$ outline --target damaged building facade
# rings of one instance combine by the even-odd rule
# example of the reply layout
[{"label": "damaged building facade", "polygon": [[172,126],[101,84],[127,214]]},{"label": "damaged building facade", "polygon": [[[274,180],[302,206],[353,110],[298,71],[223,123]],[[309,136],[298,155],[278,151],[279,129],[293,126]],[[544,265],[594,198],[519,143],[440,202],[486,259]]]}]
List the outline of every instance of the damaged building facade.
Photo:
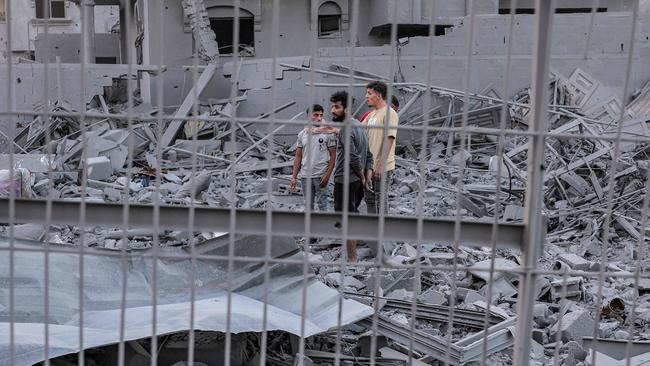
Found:
[{"label": "damaged building facade", "polygon": [[[97,44],[105,45],[101,50],[112,50],[107,54],[96,55],[100,60],[133,65],[139,81],[135,88],[144,101],[151,103],[157,100],[158,80],[163,83],[163,101],[167,106],[177,103],[190,91],[193,74],[192,56],[198,48],[181,2],[132,1],[128,13],[124,1],[95,1],[91,3],[96,15]],[[400,75],[393,75],[405,80],[426,71],[426,40],[431,14],[435,16],[436,45],[431,66],[434,80],[441,86],[457,89],[463,84],[464,64],[457,61],[466,54],[467,20],[468,9],[465,0],[438,2],[418,1],[393,2],[359,1],[354,43],[356,63],[371,74],[388,75],[391,56],[390,24],[397,23],[397,39],[410,39],[409,43],[400,47]],[[603,57],[583,57],[589,31],[592,26],[589,0],[561,1],[555,19],[552,69],[568,77],[577,66],[585,69],[611,87],[622,87],[621,78],[610,70],[624,67],[623,55],[630,47],[627,30],[632,19],[630,11],[633,1],[599,1],[599,11],[593,23],[590,52]],[[277,53],[280,57],[309,57],[300,63],[320,68],[335,63],[344,63],[350,56],[350,24],[353,5],[350,1],[285,1],[281,5]],[[81,52],[78,19],[81,7],[68,0],[62,1],[69,17],[63,24],[68,24],[65,39],[55,34],[44,40],[42,22],[37,19],[35,0],[17,3],[13,8],[18,22],[12,22],[12,48],[17,55],[30,51],[43,62],[46,53],[50,64],[58,55],[63,63],[71,61]],[[252,65],[258,73],[238,82],[240,90],[268,88],[272,78],[281,79],[286,68],[269,69],[272,52],[272,2],[247,0],[240,3],[240,53],[243,66]],[[476,26],[473,65],[491,72],[471,75],[471,90],[480,91],[487,85],[501,85],[505,76],[502,65],[505,61],[507,18],[503,13],[509,11],[510,1],[477,1],[474,11]],[[206,103],[209,98],[227,98],[230,92],[230,74],[232,70],[232,34],[221,31],[232,26],[235,10],[231,1],[204,1],[211,28],[216,31],[222,69],[217,72],[201,98]],[[529,85],[532,45],[529,41],[533,34],[532,1],[518,1],[519,14],[513,32],[513,64],[509,90],[514,92]],[[647,38],[648,4],[642,0],[635,48],[634,87],[641,88],[647,69],[639,62],[648,52]],[[126,67],[89,67],[86,84],[102,79],[97,85],[87,85],[90,89],[112,85],[112,79],[126,73]],[[16,74],[27,73],[19,80],[42,79],[41,71],[32,66],[17,64]],[[16,79],[17,102],[25,101],[25,107],[36,102]],[[74,81],[69,88],[81,88],[79,79],[65,74],[74,64],[60,66],[60,78]],[[58,19],[49,21],[49,33],[59,33],[60,26]],[[33,41],[20,28],[24,22],[35,25],[29,31]],[[56,85],[57,70],[49,73],[51,89]],[[303,90],[293,89],[290,99],[307,95]],[[112,24],[120,2],[119,27]],[[149,77],[158,68],[165,70],[157,77]],[[78,104],[77,98],[68,98],[70,103]],[[318,33],[313,43],[310,38],[312,33]],[[174,44],[174,50],[167,49],[166,44]],[[85,94],[90,98],[94,91]]]},{"label": "damaged building facade", "polygon": [[[4,60],[0,75],[0,142],[0,365],[84,364],[245,365],[642,365],[650,360],[650,281],[647,256],[650,174],[650,0],[571,0],[552,2],[528,0],[277,0],[0,0],[0,35]],[[289,188],[298,132],[310,123],[305,111],[313,102],[324,105],[327,126],[330,94],[344,89],[352,92],[351,114],[358,118],[368,109],[364,99],[368,81],[383,80],[400,103],[394,178],[388,182],[388,215],[371,216],[362,202],[359,215],[330,212],[310,211],[303,202],[308,187]],[[359,239],[358,262],[347,263],[344,242],[350,238]]]},{"label": "damaged building facade", "polygon": [[[54,0],[41,1],[37,0],[20,1],[4,0],[11,3],[12,13],[11,29],[12,33],[11,44],[7,44],[7,27],[6,16],[0,16],[0,62],[27,62],[31,60],[41,63],[45,62],[45,52],[48,48],[49,56],[48,62],[55,63],[58,56],[61,63],[79,63],[81,51],[81,16],[82,9],[77,2],[65,0],[58,1]],[[109,2],[98,1],[94,7],[94,15],[95,35],[100,43],[101,47],[96,47],[97,57],[92,63],[120,63],[119,14],[120,10],[119,1]],[[4,1],[1,5],[4,15],[6,6]],[[43,39],[47,28],[48,40]]]}]

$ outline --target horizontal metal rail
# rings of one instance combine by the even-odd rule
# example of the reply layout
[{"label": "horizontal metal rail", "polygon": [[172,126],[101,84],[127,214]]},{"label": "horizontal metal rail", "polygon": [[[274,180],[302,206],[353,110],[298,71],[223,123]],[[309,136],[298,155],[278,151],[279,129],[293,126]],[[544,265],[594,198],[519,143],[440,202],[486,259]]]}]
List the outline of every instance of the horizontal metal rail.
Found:
[{"label": "horizontal metal rail", "polygon": [[[146,228],[186,229],[190,227],[188,219],[190,208],[181,206],[129,205],[129,222],[131,227]],[[9,217],[9,199],[0,199],[0,222],[29,223],[45,223],[46,200],[15,199],[15,217]],[[84,223],[88,225],[121,227],[123,223],[124,206],[120,204],[86,202]],[[225,208],[194,207],[194,230],[226,231],[230,230],[230,221],[231,209]],[[382,239],[390,241],[418,241],[418,219],[414,217],[405,217],[385,216],[384,221],[385,232]],[[304,224],[306,214],[301,212],[279,211],[272,211],[271,229],[274,235],[283,236],[300,236],[305,234]],[[427,218],[423,220],[422,237],[426,243],[453,244],[455,219],[439,218]],[[459,243],[468,246],[489,246],[491,242],[491,234],[494,228],[492,222],[461,221]],[[250,234],[265,234],[268,230],[266,222],[267,212],[263,210],[250,210],[236,209],[235,233]],[[310,235],[343,238],[342,225],[342,215],[337,213],[312,213]],[[371,240],[379,240],[378,230],[380,219],[375,216],[350,214],[347,238]],[[81,202],[56,200],[52,202],[50,224],[62,224],[75,225],[81,221],[80,210]],[[522,249],[524,224],[503,223],[498,225],[497,247]],[[154,209],[159,209],[158,226],[154,221]]]}]

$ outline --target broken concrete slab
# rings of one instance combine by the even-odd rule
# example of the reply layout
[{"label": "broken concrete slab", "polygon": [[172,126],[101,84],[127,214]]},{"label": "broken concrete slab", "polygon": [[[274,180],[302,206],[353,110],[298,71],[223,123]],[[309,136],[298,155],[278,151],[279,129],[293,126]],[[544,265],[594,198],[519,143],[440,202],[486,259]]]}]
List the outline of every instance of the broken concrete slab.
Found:
[{"label": "broken concrete slab", "polygon": [[488,291],[488,287],[491,286],[492,296],[495,297],[503,296],[507,298],[512,297],[518,293],[517,287],[513,286],[509,279],[505,278],[506,277],[502,277],[497,280],[485,286],[481,290],[481,294],[487,297]]},{"label": "broken concrete slab", "polygon": [[[22,224],[14,225],[13,230],[13,236],[16,238],[29,240],[40,241],[44,236],[46,231],[45,226],[38,224],[33,224],[29,223],[27,224]],[[7,229],[6,233],[7,237],[9,235],[9,231]]]},{"label": "broken concrete slab", "polygon": [[582,296],[582,287],[583,277],[569,277],[567,278],[562,278],[555,280],[551,282],[551,298],[556,301],[563,299],[568,299],[578,301]]},{"label": "broken concrete slab", "polygon": [[[348,276],[343,276],[343,282],[342,280],[343,285],[342,287],[346,287],[353,288],[357,290],[365,288],[365,284],[358,280],[352,276],[346,275]],[[342,273],[336,272],[326,274],[327,280],[334,284],[338,287],[341,287],[341,274]]]},{"label": "broken concrete slab", "polygon": [[490,277],[490,271],[492,260],[489,259],[475,263],[469,268],[469,272],[473,275],[487,282],[491,279],[494,281],[499,279],[505,275],[511,277],[514,275],[506,273],[511,269],[516,269],[520,266],[518,264],[510,260],[502,258],[494,258],[494,268],[500,271],[495,271]]},{"label": "broken concrete slab", "polygon": [[575,254],[571,253],[563,253],[558,256],[558,260],[568,265],[572,269],[576,270],[587,271],[591,269],[593,265],[593,262],[587,260]]},{"label": "broken concrete slab", "polygon": [[212,78],[218,67],[217,63],[214,62],[207,65],[207,66],[202,72],[196,83],[188,93],[183,102],[174,115],[175,119],[170,122],[165,131],[159,143],[160,148],[164,148],[170,145],[173,141],[184,123],[184,120],[178,120],[178,118],[183,118],[187,116],[191,109],[197,101],[195,101]]},{"label": "broken concrete slab", "polygon": [[562,341],[567,342],[573,340],[582,345],[582,338],[593,333],[594,325],[594,320],[588,310],[578,310],[565,314],[561,319],[561,325],[559,321],[551,327],[551,337],[555,338],[558,333]]},{"label": "broken concrete slab", "polygon": [[448,301],[447,296],[440,292],[433,289],[428,289],[422,293],[417,296],[417,299],[422,302],[427,304],[442,305],[446,305]]},{"label": "broken concrete slab", "polygon": [[212,174],[207,171],[201,171],[194,176],[194,178],[188,178],[187,180],[178,190],[175,195],[176,198],[185,198],[193,196],[192,198],[199,194],[208,188],[210,184],[212,178]]},{"label": "broken concrete slab", "polygon": [[[55,163],[56,157],[55,155],[39,154],[13,154],[13,169],[15,170],[21,168],[27,169],[29,171],[35,173],[45,173],[51,171],[55,171],[57,167]],[[9,169],[10,167],[9,163],[10,155],[8,154],[0,154],[0,169]]]},{"label": "broken concrete slab", "polygon": [[86,175],[88,179],[103,181],[111,177],[113,173],[113,167],[110,159],[104,156],[100,156],[96,157],[88,158],[84,161],[86,169]]},{"label": "broken concrete slab", "polygon": [[485,302],[486,300],[487,299],[478,292],[473,290],[467,290],[465,295],[464,298],[464,302],[467,304],[472,304],[476,302]]},{"label": "broken concrete slab", "polygon": [[570,341],[561,346],[561,351],[566,352],[569,358],[577,362],[584,361],[588,354],[581,346],[578,342],[574,341]]},{"label": "broken concrete slab", "polygon": [[504,211],[503,218],[504,221],[521,221],[524,219],[525,211],[524,207],[516,205],[507,205]]}]

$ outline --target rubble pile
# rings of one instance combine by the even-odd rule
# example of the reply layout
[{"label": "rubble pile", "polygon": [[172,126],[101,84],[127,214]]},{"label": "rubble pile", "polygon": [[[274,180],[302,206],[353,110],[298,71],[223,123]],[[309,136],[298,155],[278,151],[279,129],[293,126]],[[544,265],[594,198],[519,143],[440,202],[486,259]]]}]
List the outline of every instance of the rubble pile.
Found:
[{"label": "rubble pile", "polygon": [[[640,243],[646,242],[643,203],[650,161],[647,144],[638,139],[648,136],[647,124],[650,114],[650,84],[636,93],[626,107],[624,120],[618,124],[623,102],[609,89],[578,68],[568,79],[554,73],[549,84],[551,129],[546,140],[544,214],[547,218],[546,241],[539,267],[558,272],[538,277],[531,356],[537,364],[587,365],[592,333],[597,326],[599,340],[650,341],[650,281],[630,276],[648,266]],[[254,124],[237,123],[235,141],[231,140],[232,123],[193,120],[183,123],[173,120],[164,128],[139,116],[154,117],[163,112],[143,103],[132,110],[137,116],[129,122],[116,118],[85,118],[50,116],[47,121],[39,117],[19,127],[14,158],[15,176],[9,176],[7,154],[0,156],[0,194],[7,196],[12,188],[16,196],[102,202],[153,203],[215,207],[302,209],[302,196],[290,193],[289,184],[294,147],[255,128]],[[370,364],[372,335],[377,335],[376,363],[388,365],[408,364],[409,353],[421,364],[466,364],[487,355],[489,364],[509,364],[514,335],[511,330],[516,320],[520,254],[513,250],[496,249],[494,259],[490,248],[451,247],[437,243],[380,243],[384,258],[381,268],[366,266],[341,268],[322,264],[341,260],[341,241],[321,238],[309,248],[308,256],[318,279],[355,300],[374,306],[378,313],[360,322],[306,339],[305,353],[299,356],[294,337],[281,332],[269,338],[268,363],[288,366],[301,357],[305,364],[332,365],[339,349],[341,362],[348,364]],[[430,132],[423,147],[421,137],[398,141],[397,167],[390,191],[390,214],[405,216],[450,217],[458,215],[468,220],[524,222],[528,136],[522,133],[502,136],[466,133]],[[491,92],[475,95],[465,123],[469,126],[503,127],[524,131],[529,126],[530,89],[517,93],[506,109]],[[135,228],[126,232],[112,228],[90,227],[83,234],[83,245],[115,250],[151,248],[154,231]],[[445,92],[437,96],[448,99],[448,113],[403,110],[402,125],[460,126],[463,120],[458,97]],[[17,224],[15,237],[77,246],[81,236],[79,227]],[[222,234],[167,231],[158,234],[160,246],[187,245],[211,240]],[[199,108],[199,117],[231,116],[244,98],[233,103],[222,101]],[[240,336],[247,363],[259,356],[254,335]],[[377,254],[369,246],[358,251],[360,261],[372,262]],[[125,106],[101,103],[96,111],[111,113],[124,111]],[[74,112],[64,102],[42,107],[51,112]],[[412,98],[422,88],[398,88],[399,97]],[[601,283],[597,271],[618,272],[622,277],[607,275]],[[497,339],[484,348],[484,338]],[[623,141],[616,143],[619,129]],[[594,357],[611,357],[603,352]],[[305,249],[309,243],[298,239]]]}]

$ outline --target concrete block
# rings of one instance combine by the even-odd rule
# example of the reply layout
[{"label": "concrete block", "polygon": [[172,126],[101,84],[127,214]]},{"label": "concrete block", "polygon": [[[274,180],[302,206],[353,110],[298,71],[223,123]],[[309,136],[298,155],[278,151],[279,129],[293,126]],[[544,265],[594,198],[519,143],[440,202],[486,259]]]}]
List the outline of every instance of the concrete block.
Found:
[{"label": "concrete block", "polygon": [[613,334],[614,330],[620,326],[620,322],[616,321],[612,322],[600,322],[599,325],[599,337],[604,338],[610,338]]},{"label": "concrete block", "polygon": [[396,289],[386,296],[391,299],[402,300],[408,300],[413,297],[412,296],[412,292],[404,289]]},{"label": "concrete block", "polygon": [[416,192],[419,191],[419,187],[418,180],[415,178],[406,178],[402,180],[401,181],[401,186],[406,187],[410,190],[408,191],[412,191]]},{"label": "concrete block", "polygon": [[592,262],[585,259],[575,254],[571,253],[567,253],[559,255],[557,259],[567,264],[571,269],[578,270],[588,271],[592,266]]},{"label": "concrete block", "polygon": [[94,157],[86,159],[86,170],[87,178],[101,181],[110,178],[113,173],[113,167],[109,158],[102,156]]},{"label": "concrete block", "polygon": [[[490,280],[490,276],[491,260],[490,259],[478,262],[471,266],[469,272],[473,275],[484,280],[486,282]],[[494,262],[494,269],[505,270],[514,269],[520,266],[516,263],[506,259],[500,258],[496,258]],[[495,281],[504,276],[504,271],[495,271],[492,276],[492,281]]]},{"label": "concrete block", "polygon": [[525,212],[524,207],[523,207],[516,205],[507,205],[504,212],[503,216],[503,220],[506,221],[518,221],[523,220]]},{"label": "concrete block", "polygon": [[545,344],[548,339],[548,338],[544,330],[540,329],[533,329],[532,335],[532,339],[536,342],[540,344]]},{"label": "concrete block", "polygon": [[406,185],[402,185],[404,186],[400,186],[399,189],[398,189],[401,194],[407,194],[411,192],[412,191],[410,187]]},{"label": "concrete block", "polygon": [[27,223],[29,224],[19,224],[14,226],[14,230],[13,234],[15,238],[25,239],[39,241],[43,236],[45,232],[45,226],[37,224],[33,224]]},{"label": "concrete block", "polygon": [[472,290],[467,290],[467,292],[465,296],[464,301],[466,304],[471,304],[478,301],[482,301],[485,302],[486,298],[476,291]]},{"label": "concrete block", "polygon": [[[491,284],[492,288],[492,296],[494,297],[498,296],[511,297],[518,293],[517,287],[516,289],[509,280],[503,277],[496,281]],[[481,293],[487,297],[488,287],[487,285],[482,288]]]},{"label": "concrete block", "polygon": [[582,345],[582,338],[586,336],[591,336],[593,332],[594,320],[587,310],[578,310],[565,314],[562,318],[561,323],[559,320],[551,329],[551,337],[555,338],[559,331],[562,341],[567,342],[573,340]]},{"label": "concrete block", "polygon": [[629,332],[623,330],[619,330],[615,332],[614,333],[614,338],[618,340],[627,340],[629,337]]},{"label": "concrete block", "polygon": [[439,265],[452,264],[454,259],[454,253],[448,252],[431,252],[427,253],[423,253],[430,261],[432,265]]},{"label": "concrete block", "polygon": [[570,341],[562,346],[561,351],[565,351],[568,355],[568,357],[572,358],[577,361],[583,361],[587,358],[587,353],[581,346],[578,342],[574,341]]},{"label": "concrete block", "polygon": [[181,185],[169,182],[167,182],[160,185],[161,190],[164,190],[170,193],[176,194],[175,193],[180,189]]},{"label": "concrete block", "polygon": [[544,317],[550,316],[551,312],[549,307],[547,304],[539,303],[534,305],[533,312],[533,318]]},{"label": "concrete block", "polygon": [[[343,287],[350,287],[358,290],[365,287],[365,284],[355,278],[351,276],[344,276],[343,281]],[[327,280],[335,284],[336,286],[340,286],[341,280],[340,273],[336,272],[327,274]]]},{"label": "concrete block", "polygon": [[465,151],[454,154],[448,162],[449,165],[455,166],[459,166],[463,160],[467,163],[472,160],[471,159],[472,157],[471,153],[466,150]]},{"label": "concrete block", "polygon": [[429,198],[437,197],[441,196],[441,192],[440,189],[436,188],[428,188],[424,192],[428,199]]},{"label": "concrete block", "polygon": [[390,275],[385,272],[374,272],[366,278],[366,288],[370,291],[374,291],[378,281],[379,283],[379,289],[384,288],[388,286],[394,282],[394,277],[399,275]]},{"label": "concrete block", "polygon": [[417,296],[419,301],[429,304],[438,305],[446,305],[448,301],[447,296],[440,292],[432,289],[430,289]]},{"label": "concrete block", "polygon": [[564,298],[572,300],[579,300],[582,294],[582,277],[570,277],[566,279],[562,278],[558,279],[551,282],[551,298],[554,300],[558,300],[562,298],[564,294],[564,288],[566,285],[566,293]]}]

